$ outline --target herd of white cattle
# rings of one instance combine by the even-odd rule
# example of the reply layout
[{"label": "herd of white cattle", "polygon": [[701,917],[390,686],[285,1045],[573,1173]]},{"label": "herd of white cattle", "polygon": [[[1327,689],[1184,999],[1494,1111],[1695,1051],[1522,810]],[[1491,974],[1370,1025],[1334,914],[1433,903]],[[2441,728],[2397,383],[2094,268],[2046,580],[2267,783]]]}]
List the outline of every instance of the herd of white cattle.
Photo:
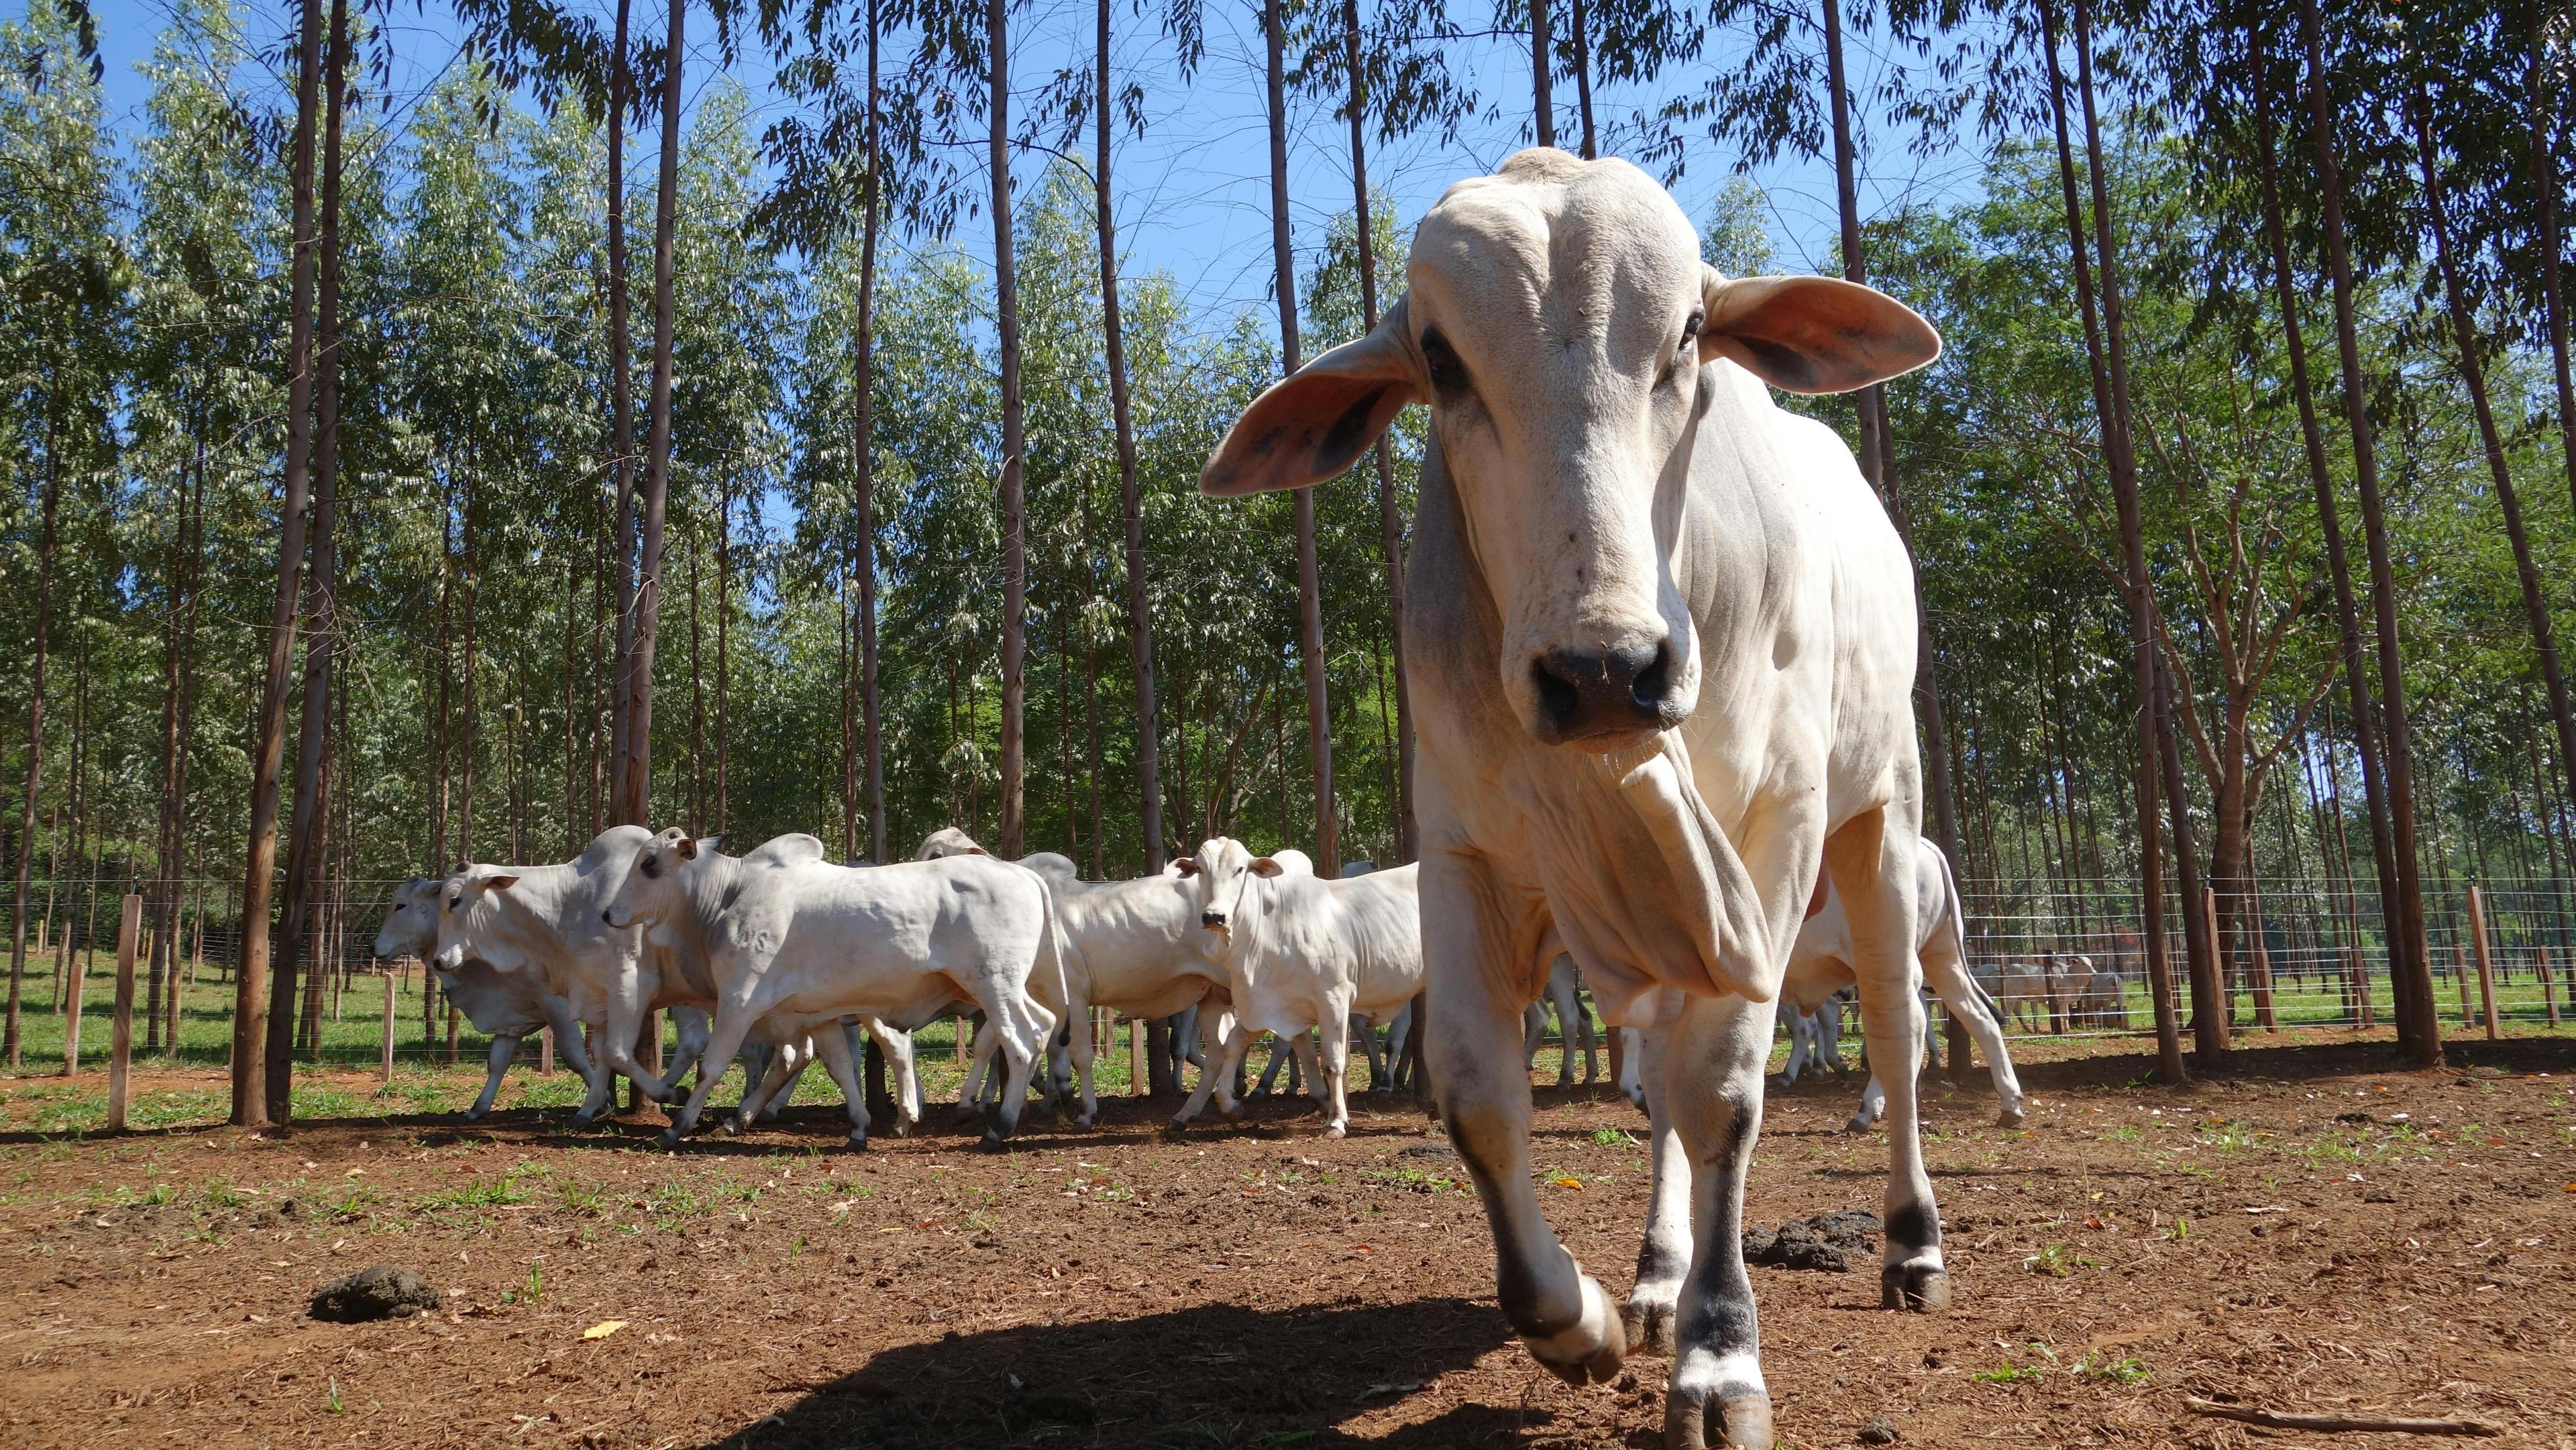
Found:
[{"label": "herd of white cattle", "polygon": [[[1151,879],[1095,886],[964,849],[899,866],[839,866],[812,836],[782,836],[737,859],[678,832],[611,831],[565,866],[469,869],[411,889],[386,930],[461,983],[477,963],[545,986],[495,1015],[550,1024],[592,1086],[583,1117],[603,1107],[612,1072],[668,1102],[670,1086],[633,1059],[638,1026],[657,1006],[710,1012],[696,1083],[666,1137],[677,1142],[746,1040],[824,1060],[849,1100],[854,1139],[868,1126],[846,1024],[868,1025],[903,1072],[908,1028],[971,1005],[1002,1080],[988,1142],[1008,1136],[1059,1022],[1089,1119],[1090,1007],[1158,1017],[1198,1004],[1216,1050],[1181,1116],[1231,1101],[1233,1070],[1255,1034],[1322,1035],[1314,1072],[1331,1133],[1343,1132],[1350,1023],[1371,1036],[1427,988],[1420,1046],[1436,1107],[1489,1216],[1501,1311],[1538,1362],[1576,1385],[1615,1378],[1632,1351],[1670,1355],[1664,1436],[1671,1447],[1775,1443],[1739,1229],[1780,1002],[1816,1010],[1846,987],[1856,999],[1888,1148],[1882,1304],[1933,1313],[1949,1302],[1938,1212],[1919,1140],[1917,1084],[1928,985],[1985,1044],[2008,1122],[2022,1107],[1990,1001],[2043,1000],[2097,1020],[2117,1006],[2117,977],[2061,995],[2076,962],[2037,964],[2042,980],[1978,983],[1964,968],[1956,886],[1919,835],[1924,795],[1912,696],[1924,636],[1909,552],[1842,437],[1770,395],[1858,391],[1932,362],[1941,340],[1924,319],[1870,288],[1821,277],[1726,278],[1703,261],[1696,229],[1667,192],[1630,164],[1538,147],[1450,188],[1417,225],[1402,296],[1364,337],[1324,353],[1250,403],[1200,475],[1212,497],[1321,485],[1349,471],[1409,404],[1429,411],[1400,619],[1418,750],[1412,796],[1420,863],[1340,881],[1220,838]],[[1525,1011],[1557,981],[1561,956],[1577,967],[1641,1092],[1651,1125],[1652,1185],[1635,1283],[1616,1303],[1555,1237],[1532,1175]],[[591,1023],[596,1060],[574,1058],[573,1019]]]}]

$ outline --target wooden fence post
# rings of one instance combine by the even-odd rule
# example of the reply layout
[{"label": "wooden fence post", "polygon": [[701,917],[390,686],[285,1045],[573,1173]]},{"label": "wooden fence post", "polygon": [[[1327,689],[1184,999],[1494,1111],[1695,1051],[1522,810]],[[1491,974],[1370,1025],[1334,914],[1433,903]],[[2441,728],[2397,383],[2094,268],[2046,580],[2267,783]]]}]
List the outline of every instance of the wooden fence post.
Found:
[{"label": "wooden fence post", "polygon": [[1131,1096],[1141,1098],[1149,1095],[1150,1085],[1147,1046],[1147,1028],[1144,1018],[1131,1015],[1129,1019],[1129,1054],[1131,1077]]},{"label": "wooden fence post", "polygon": [[383,1084],[390,1086],[394,1073],[396,1005],[402,967],[398,963],[382,972],[383,993],[380,1050],[380,1069]]},{"label": "wooden fence post", "polygon": [[2359,1030],[2370,1031],[2375,1026],[2372,1000],[2370,996],[2367,968],[2358,945],[2348,948],[2350,974],[2357,1002]]},{"label": "wooden fence post", "polygon": [[961,1066],[967,1062],[969,1054],[968,1049],[969,1037],[968,1018],[961,1013],[955,1018],[954,1037],[954,1062]]},{"label": "wooden fence post", "polygon": [[2218,907],[2214,887],[2205,886],[2202,904],[2206,936],[2214,961],[2214,975],[2217,980],[2218,1000],[2215,1004],[2218,1039],[2223,1050],[2232,1046],[2234,1000],[2228,962],[2217,958],[2221,948]]},{"label": "wooden fence post", "polygon": [[2274,983],[2263,924],[2259,887],[2254,887],[2249,898],[2250,902],[2253,980],[2257,1024],[2266,1032],[2278,1032],[2278,1024],[2274,995]]},{"label": "wooden fence post", "polygon": [[79,1069],[80,1031],[87,962],[79,952],[57,949],[57,981],[66,984],[56,992],[58,1003],[65,1004],[64,1076],[75,1075]]},{"label": "wooden fence post", "polygon": [[2459,998],[2460,1020],[2464,1027],[2475,1022],[2469,983],[2470,968],[2468,952],[2455,944],[2455,969]]},{"label": "wooden fence post", "polygon": [[2486,1040],[2495,1041],[2500,1037],[2498,1008],[2496,1003],[2492,957],[2481,886],[2471,883],[2467,894],[2471,933],[2477,968]]},{"label": "wooden fence post", "polygon": [[550,1077],[554,1074],[554,1040],[551,1026],[540,1029],[540,1054],[539,1071],[541,1076]]},{"label": "wooden fence post", "polygon": [[2536,970],[2548,1024],[2553,1028],[2561,1025],[2561,1012],[2554,988],[2550,948],[2544,945],[2537,949],[2535,958]]},{"label": "wooden fence post", "polygon": [[123,896],[119,934],[106,1131],[121,1132],[126,1129],[137,956],[143,900],[141,894],[129,893]]}]

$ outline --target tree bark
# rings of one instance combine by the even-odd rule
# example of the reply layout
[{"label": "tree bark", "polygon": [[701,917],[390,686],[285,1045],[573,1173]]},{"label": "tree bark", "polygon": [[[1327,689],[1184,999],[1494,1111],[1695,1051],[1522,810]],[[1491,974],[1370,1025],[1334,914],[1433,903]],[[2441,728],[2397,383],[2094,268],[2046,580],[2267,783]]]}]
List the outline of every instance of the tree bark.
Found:
[{"label": "tree bark", "polygon": [[292,225],[288,409],[279,552],[262,691],[253,733],[249,836],[244,881],[233,1043],[231,1123],[246,1127],[267,1126],[268,954],[284,724],[306,539],[314,379],[311,370],[314,294],[314,177],[321,63],[321,0],[302,0],[300,23],[296,122],[291,159]]},{"label": "tree bark", "polygon": [[[1310,764],[1314,795],[1314,857],[1319,871],[1328,878],[1338,875],[1340,864],[1328,706],[1314,498],[1311,486],[1294,491],[1294,524],[1300,604],[1300,636],[1307,709]],[[1275,288],[1281,326],[1283,374],[1294,374],[1302,364],[1288,197],[1282,0],[1263,0]]]},{"label": "tree bark", "polygon": [[1534,146],[1553,147],[1555,142],[1552,90],[1553,33],[1547,0],[1529,0],[1533,69]]},{"label": "tree bark", "polygon": [[996,247],[997,338],[1003,439],[999,510],[1004,552],[1001,679],[999,855],[1014,860],[1025,853],[1025,686],[1027,563],[1025,531],[1024,419],[1021,344],[1009,164],[1008,0],[987,0],[991,205]]},{"label": "tree bark", "polygon": [[[2154,604],[2145,559],[2139,494],[2125,408],[2114,385],[2114,348],[2106,342],[2104,320],[2110,309],[2097,313],[2065,104],[2065,81],[2059,55],[2054,0],[2039,0],[2070,258],[2107,464],[2119,517],[2132,652],[2136,744],[2133,789],[2140,867],[2141,941],[2157,1023],[2160,1081],[2175,1085],[2186,1080],[2175,1017],[2164,925],[2165,893],[2158,803],[2161,754],[2155,718],[2160,692],[2154,638]],[[2104,270],[2105,301],[2117,283],[2107,255]],[[2124,364],[2117,378],[2125,384]]]},{"label": "tree bark", "polygon": [[[1394,680],[1396,772],[1395,809],[1397,865],[1415,860],[1416,848],[1411,795],[1415,761],[1404,643],[1404,580],[1401,515],[1389,441],[1382,434],[1374,445],[1382,555],[1385,571]],[[1365,135],[1368,101],[1362,57],[1358,0],[1343,0],[1346,66],[1348,71],[1350,144],[1355,197],[1355,237],[1364,329],[1374,330],[1379,320],[1372,203],[1367,177]],[[1588,84],[1585,93],[1586,156],[1591,154]],[[1575,14],[1579,33],[1583,12],[1577,0]]]},{"label": "tree bark", "polygon": [[50,592],[56,551],[60,469],[51,429],[41,506],[28,727],[27,769],[19,823],[19,849],[14,893],[12,950],[5,1023],[6,1053],[12,1072],[22,1067],[21,1025],[24,963],[26,958],[28,906],[31,893],[33,860],[36,848],[35,803],[41,783],[43,723],[50,623]]},{"label": "tree bark", "polygon": [[852,542],[857,581],[864,802],[868,823],[869,859],[882,864],[889,858],[882,768],[874,542],[873,457],[873,311],[877,250],[882,219],[879,52],[880,22],[876,0],[869,1],[867,26],[867,158],[864,184],[860,284],[855,328],[854,441],[856,536]]},{"label": "tree bark", "polygon": [[650,811],[653,676],[671,460],[675,299],[674,256],[685,33],[686,0],[670,0],[662,94],[654,251],[655,332],[650,385],[641,547],[636,582],[629,674],[628,738],[619,801],[621,823],[645,825]]},{"label": "tree bark", "polygon": [[2501,434],[2492,409],[2478,345],[2474,314],[2455,258],[2431,129],[2430,102],[2418,77],[2415,129],[2425,191],[2424,198],[2459,354],[2462,381],[2469,395],[2515,561],[2523,602],[2562,754],[2576,759],[2576,718],[2571,717],[2569,696],[2555,640],[2549,598],[2545,595]]},{"label": "tree bark", "polygon": [[2564,466],[2567,472],[2571,506],[2576,506],[2576,370],[2571,370],[2569,329],[2563,292],[2558,182],[2553,141],[2556,113],[2550,108],[2546,82],[2548,47],[2539,0],[2525,0],[2525,16],[2529,33],[2528,110],[2532,128],[2532,171],[2542,245],[2542,276],[2546,322],[2550,343]]},{"label": "tree bark", "polygon": [[311,949],[319,872],[323,758],[326,750],[337,639],[335,527],[338,429],[339,265],[338,219],[341,182],[341,129],[347,38],[347,0],[332,0],[327,45],[319,251],[314,497],[309,528],[306,652],[296,775],[292,803],[279,960],[271,982],[270,1024],[265,1072],[266,1110],[270,1122],[283,1129],[292,1119],[292,1075],[299,988]]},{"label": "tree bark", "polygon": [[2407,978],[2409,1000],[2402,1010],[2412,1023],[2411,1054],[2418,1066],[2439,1066],[2443,1060],[2438,1018],[2434,1002],[2422,899],[2409,715],[2403,674],[2395,582],[2380,489],[2373,428],[2358,340],[2353,276],[2345,230],[2322,26],[2317,0],[2302,0],[2301,17],[2307,56],[2307,81],[2324,234],[2330,270],[2344,395],[2371,574],[2388,791],[2398,894],[2385,913],[2391,927],[2392,973]]},{"label": "tree bark", "polygon": [[[2393,904],[2398,895],[2394,848],[2358,606],[2333,482],[2307,365],[2297,281],[2292,266],[2280,197],[2274,123],[2270,109],[2269,66],[2257,33],[2249,29],[2248,42],[2266,231],[2295,400],[2300,414],[2303,443],[2336,597],[2341,667],[2346,683],[2381,901]],[[2348,845],[2344,858],[2347,915],[2351,912]],[[2338,784],[2337,827],[2340,839],[2342,822]]]},{"label": "tree bark", "polygon": [[1589,30],[1586,0],[1571,0],[1570,22],[1573,45],[1573,67],[1577,90],[1582,141],[1580,154],[1585,160],[1594,159],[1598,156],[1590,71]]},{"label": "tree bark", "polygon": [[625,227],[624,141],[627,113],[631,106],[629,28],[631,0],[618,0],[611,67],[607,147],[606,234],[608,273],[608,362],[612,412],[612,475],[615,497],[617,608],[610,696],[610,790],[616,802],[610,812],[614,824],[641,824],[640,812],[631,820],[626,810],[633,699],[632,657],[637,598],[629,309],[630,292]]},{"label": "tree bark", "polygon": [[1119,473],[1126,590],[1137,708],[1138,801],[1144,850],[1143,875],[1158,872],[1166,862],[1153,634],[1142,529],[1139,471],[1122,331],[1111,183],[1112,98],[1109,63],[1110,0],[1098,0],[1097,17],[1095,186],[1105,345]]}]

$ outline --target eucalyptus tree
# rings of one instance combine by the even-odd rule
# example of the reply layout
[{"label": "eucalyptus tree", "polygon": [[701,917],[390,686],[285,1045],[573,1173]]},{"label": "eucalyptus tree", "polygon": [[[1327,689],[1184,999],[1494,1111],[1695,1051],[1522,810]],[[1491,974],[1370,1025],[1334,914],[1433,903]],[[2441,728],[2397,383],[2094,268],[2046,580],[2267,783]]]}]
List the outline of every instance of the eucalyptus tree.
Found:
[{"label": "eucalyptus tree", "polygon": [[620,820],[642,825],[650,815],[655,656],[663,585],[664,539],[671,474],[675,301],[674,249],[681,140],[682,89],[686,31],[686,0],[668,0],[667,32],[661,56],[660,139],[654,222],[654,342],[651,363],[641,529],[630,645],[624,657],[627,680],[624,707],[628,748],[619,782]]},{"label": "eucalyptus tree", "polygon": [[15,460],[13,487],[33,486],[27,512],[36,518],[32,557],[11,573],[33,579],[32,632],[25,640],[27,721],[5,1035],[11,1068],[20,1065],[23,972],[36,833],[36,800],[42,784],[47,674],[66,490],[76,511],[95,493],[112,433],[107,413],[129,266],[112,230],[118,181],[106,140],[98,84],[76,49],[82,16],[40,0],[0,29],[0,197],[0,290],[21,322],[0,345],[0,420]]},{"label": "eucalyptus tree", "polygon": [[2392,948],[2392,975],[2406,981],[2398,1011],[2408,1028],[2408,1047],[2419,1065],[2439,1066],[2443,1053],[2433,995],[2422,897],[2411,727],[2401,651],[2396,577],[2377,460],[2377,445],[2358,333],[2355,274],[2343,203],[2344,188],[2326,37],[2318,0],[2301,0],[2300,34],[2306,53],[2306,88],[2323,241],[2332,287],[2337,345],[2355,481],[2363,514],[2365,547],[2370,565],[2386,778],[2397,893],[2385,906]]}]

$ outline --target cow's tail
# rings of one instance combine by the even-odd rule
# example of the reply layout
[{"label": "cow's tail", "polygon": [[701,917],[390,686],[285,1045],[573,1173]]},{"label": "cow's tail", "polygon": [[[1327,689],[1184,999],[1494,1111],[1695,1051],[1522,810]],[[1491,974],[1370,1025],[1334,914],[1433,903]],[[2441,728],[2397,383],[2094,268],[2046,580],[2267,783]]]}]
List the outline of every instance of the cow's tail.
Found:
[{"label": "cow's tail", "polygon": [[1041,973],[1053,982],[1057,1011],[1064,1015],[1047,1035],[1046,1041],[1055,1041],[1056,1031],[1069,1031],[1071,1023],[1069,982],[1064,960],[1064,945],[1056,914],[1053,887],[1043,873],[1032,872],[1031,876],[1037,881],[1042,901],[1042,922],[1036,958],[1032,965],[1032,983],[1041,980]]},{"label": "cow's tail", "polygon": [[1984,1009],[1999,1024],[2004,1021],[2004,1010],[1971,968],[1965,941],[1964,902],[1952,865],[1946,853],[1934,847],[1932,853],[1939,864],[1944,898],[1935,937],[1946,936],[1961,976]]}]

